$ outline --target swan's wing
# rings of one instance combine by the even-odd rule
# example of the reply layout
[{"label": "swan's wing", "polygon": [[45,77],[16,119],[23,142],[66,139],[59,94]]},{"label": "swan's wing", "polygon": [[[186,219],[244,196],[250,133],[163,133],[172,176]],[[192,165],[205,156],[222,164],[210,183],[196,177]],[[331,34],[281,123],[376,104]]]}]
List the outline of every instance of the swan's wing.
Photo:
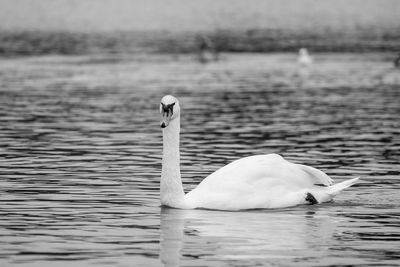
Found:
[{"label": "swan's wing", "polygon": [[291,163],[279,155],[275,154],[270,154],[266,155],[259,155],[242,158],[231,163],[221,168],[204,179],[197,187],[202,187],[204,186],[223,189],[231,186],[235,187],[256,184],[280,185],[290,187],[297,187],[301,188],[308,187],[318,184],[327,186],[332,184],[333,180],[323,172],[314,168],[304,165]]},{"label": "swan's wing", "polygon": [[287,161],[277,154],[271,154],[267,155],[260,155],[242,158],[231,163],[223,167],[210,175],[206,178],[193,190],[186,195],[186,200],[191,206],[216,209],[237,209],[256,208],[279,207],[290,206],[298,204],[305,200],[305,191],[316,184],[329,185],[332,181],[327,175],[320,171],[308,166],[296,164]]},{"label": "swan's wing", "polygon": [[298,164],[294,164],[298,167],[303,171],[308,174],[309,179],[313,179],[312,180],[315,185],[320,185],[329,186],[333,184],[333,181],[328,175],[321,171],[312,167],[304,165]]}]

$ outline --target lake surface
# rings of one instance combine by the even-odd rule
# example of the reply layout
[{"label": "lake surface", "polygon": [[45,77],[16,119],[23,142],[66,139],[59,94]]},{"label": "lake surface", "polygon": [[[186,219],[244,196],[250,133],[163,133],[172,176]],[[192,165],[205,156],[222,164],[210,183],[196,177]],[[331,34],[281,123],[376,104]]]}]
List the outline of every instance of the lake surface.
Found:
[{"label": "lake surface", "polygon": [[[294,54],[224,54],[218,62],[200,64],[191,56],[143,55],[52,56],[0,59],[0,266],[297,266],[328,266],[332,265],[393,266],[400,264],[400,71],[393,68],[388,54],[315,54],[315,65],[308,68],[299,68]],[[211,172],[237,158],[253,154],[279,153],[289,160],[319,168],[338,181],[360,175],[361,182],[336,197],[333,203],[303,206],[277,210],[258,210],[235,212],[200,210],[186,211],[159,207],[159,192],[162,143],[159,125],[159,100],[167,93],[179,97],[182,109],[181,154],[182,173],[185,190],[190,190]]]}]

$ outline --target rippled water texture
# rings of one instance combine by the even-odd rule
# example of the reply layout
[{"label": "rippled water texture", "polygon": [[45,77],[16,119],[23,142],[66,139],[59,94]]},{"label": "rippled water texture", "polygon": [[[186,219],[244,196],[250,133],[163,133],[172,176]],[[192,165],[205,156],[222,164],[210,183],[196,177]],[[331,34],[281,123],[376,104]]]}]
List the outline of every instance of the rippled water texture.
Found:
[{"label": "rippled water texture", "polygon": [[[314,67],[299,69],[295,55],[285,54],[262,55],[252,54],[225,54],[218,63],[200,64],[190,56],[95,56],[63,57],[54,56],[4,59],[0,63],[0,266],[83,266],[90,265],[117,266],[219,266],[293,265],[300,266],[351,264],[392,266],[400,263],[400,185],[400,71],[393,68],[387,55],[316,54]],[[158,112],[160,98],[168,92],[179,97],[183,109],[181,145],[183,178],[186,190],[190,190],[210,172],[239,157],[263,153],[279,153],[290,160],[320,168],[338,181],[360,175],[361,182],[337,197],[334,203],[277,210],[263,210],[232,212],[198,210],[184,211],[159,207],[158,195],[161,163],[161,134]]]}]

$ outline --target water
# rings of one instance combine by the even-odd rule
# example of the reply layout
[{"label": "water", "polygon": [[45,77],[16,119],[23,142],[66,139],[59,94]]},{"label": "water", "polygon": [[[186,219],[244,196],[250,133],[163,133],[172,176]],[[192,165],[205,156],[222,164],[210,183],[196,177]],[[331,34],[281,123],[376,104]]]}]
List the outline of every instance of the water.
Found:
[{"label": "water", "polygon": [[[299,69],[294,54],[224,54],[221,61],[204,65],[195,61],[192,56],[72,56],[66,57],[54,56],[2,59],[0,71],[0,266],[7,266],[173,266],[177,265],[188,266],[324,266],[345,264],[379,266],[392,266],[400,264],[400,197],[398,193],[400,178],[400,71],[392,68],[386,54],[317,54],[315,65],[308,69]],[[166,92],[179,97],[183,110],[181,144],[183,182],[186,190],[190,190],[211,172],[237,158],[253,154],[278,152],[289,160],[320,168],[338,181],[360,175],[361,182],[337,197],[333,203],[276,210],[261,210],[230,212],[200,210],[184,211],[159,207],[158,195],[161,163],[161,133],[158,114],[159,101]]]}]

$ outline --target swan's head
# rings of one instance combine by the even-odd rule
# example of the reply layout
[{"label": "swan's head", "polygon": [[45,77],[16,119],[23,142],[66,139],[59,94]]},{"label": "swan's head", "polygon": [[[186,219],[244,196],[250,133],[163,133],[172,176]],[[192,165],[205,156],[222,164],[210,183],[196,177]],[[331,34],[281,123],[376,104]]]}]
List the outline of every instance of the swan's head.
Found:
[{"label": "swan's head", "polygon": [[160,112],[161,116],[160,125],[163,128],[167,127],[171,121],[179,117],[180,113],[180,109],[179,102],[175,97],[170,95],[167,95],[162,98],[160,105]]}]

